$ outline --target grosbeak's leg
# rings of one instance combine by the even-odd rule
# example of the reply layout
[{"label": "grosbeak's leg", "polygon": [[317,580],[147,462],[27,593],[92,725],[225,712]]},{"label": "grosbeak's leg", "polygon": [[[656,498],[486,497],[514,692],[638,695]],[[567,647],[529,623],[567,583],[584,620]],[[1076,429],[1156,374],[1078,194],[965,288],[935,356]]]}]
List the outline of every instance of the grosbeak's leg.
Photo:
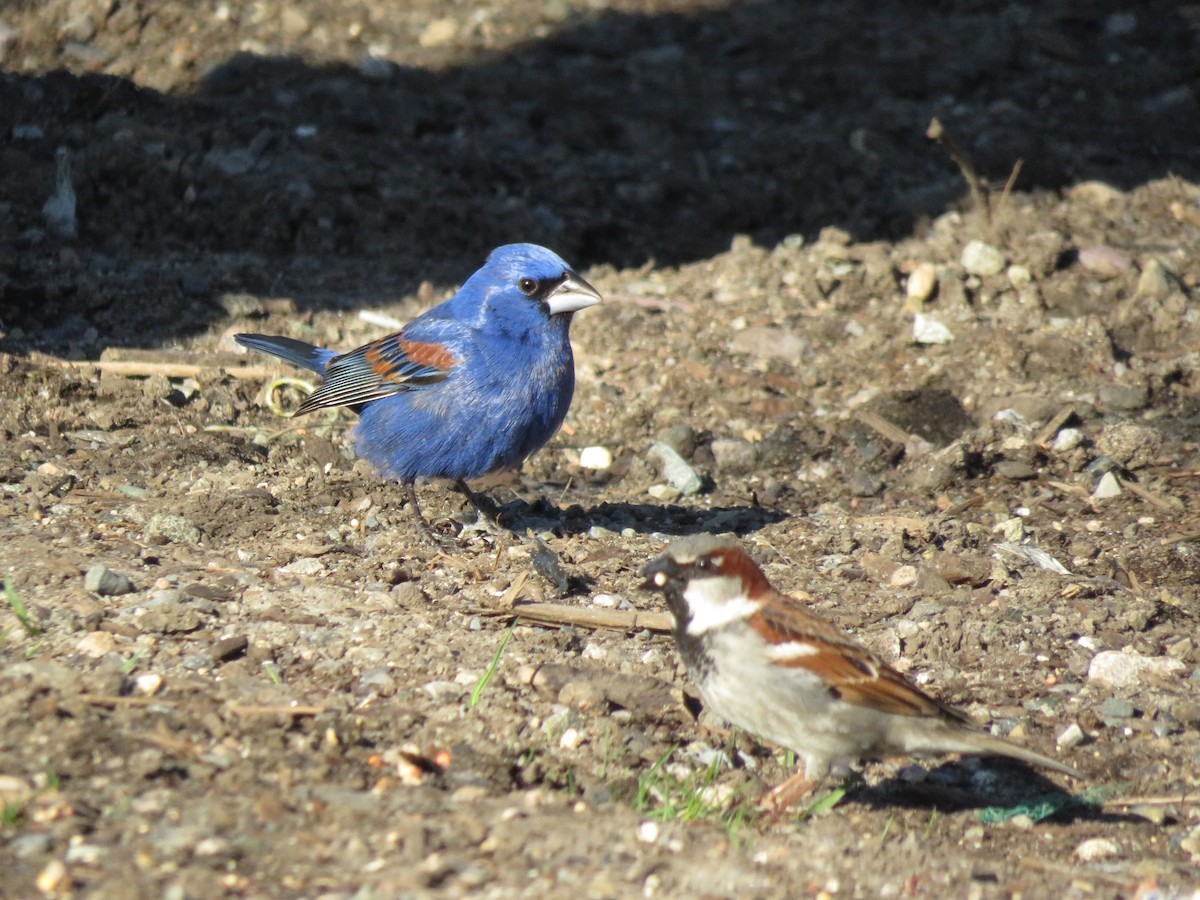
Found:
[{"label": "grosbeak's leg", "polygon": [[438,549],[444,549],[448,546],[453,546],[453,542],[435,533],[421,510],[414,484],[410,482],[405,484],[407,496],[418,530],[425,542]]},{"label": "grosbeak's leg", "polygon": [[465,481],[461,479],[455,482],[456,488],[464,494],[482,518],[495,528],[499,529],[503,527],[499,522],[500,510],[490,498],[483,494],[472,491]]}]

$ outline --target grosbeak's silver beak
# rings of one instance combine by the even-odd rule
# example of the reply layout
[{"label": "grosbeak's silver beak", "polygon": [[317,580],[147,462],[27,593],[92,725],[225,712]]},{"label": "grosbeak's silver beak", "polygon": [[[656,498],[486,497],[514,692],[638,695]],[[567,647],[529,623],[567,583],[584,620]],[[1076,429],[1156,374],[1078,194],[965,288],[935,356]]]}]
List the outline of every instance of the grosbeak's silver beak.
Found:
[{"label": "grosbeak's silver beak", "polygon": [[568,272],[562,282],[544,299],[551,315],[566,314],[573,313],[599,304],[603,299],[600,293],[576,273]]}]

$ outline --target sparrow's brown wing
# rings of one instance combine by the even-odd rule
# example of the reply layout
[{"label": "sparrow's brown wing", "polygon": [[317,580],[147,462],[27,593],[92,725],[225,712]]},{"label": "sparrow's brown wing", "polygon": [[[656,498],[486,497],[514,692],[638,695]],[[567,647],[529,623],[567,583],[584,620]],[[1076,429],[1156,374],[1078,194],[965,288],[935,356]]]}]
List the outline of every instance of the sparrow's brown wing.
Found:
[{"label": "sparrow's brown wing", "polygon": [[834,696],[848,703],[898,715],[921,717],[945,718],[965,724],[975,724],[961,712],[931,697],[865,647],[851,640],[834,625],[803,608],[795,599],[774,591],[772,595],[750,619],[750,624],[774,649],[774,663],[785,668],[804,669],[820,677]]}]

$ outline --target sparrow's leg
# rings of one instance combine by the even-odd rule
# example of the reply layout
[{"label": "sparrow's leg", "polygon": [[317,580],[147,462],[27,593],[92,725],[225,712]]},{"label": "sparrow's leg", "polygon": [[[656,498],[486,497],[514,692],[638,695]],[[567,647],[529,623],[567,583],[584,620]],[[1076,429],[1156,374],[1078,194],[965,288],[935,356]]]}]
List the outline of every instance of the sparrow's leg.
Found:
[{"label": "sparrow's leg", "polygon": [[758,800],[758,807],[764,811],[764,823],[773,824],[784,814],[791,805],[811,794],[819,782],[807,778],[805,772],[801,771],[768,791]]}]

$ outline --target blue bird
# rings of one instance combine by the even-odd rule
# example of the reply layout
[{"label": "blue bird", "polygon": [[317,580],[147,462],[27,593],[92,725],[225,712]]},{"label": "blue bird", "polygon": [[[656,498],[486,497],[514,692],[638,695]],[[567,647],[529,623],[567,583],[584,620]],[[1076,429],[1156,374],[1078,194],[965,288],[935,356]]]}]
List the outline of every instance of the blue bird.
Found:
[{"label": "blue bird", "polygon": [[325,408],[347,406],[361,416],[354,432],[354,450],[383,476],[403,483],[422,536],[436,543],[437,539],[421,511],[414,485],[416,479],[451,479],[482,513],[485,507],[465,482],[518,466],[557,432],[570,406],[574,387],[574,363],[568,335],[573,313],[600,303],[601,295],[552,251],[530,243],[497,247],[454,296],[409,322],[403,329],[343,354],[282,336],[237,334],[239,344],[276,356],[323,376],[320,385],[293,414],[299,415]]}]

